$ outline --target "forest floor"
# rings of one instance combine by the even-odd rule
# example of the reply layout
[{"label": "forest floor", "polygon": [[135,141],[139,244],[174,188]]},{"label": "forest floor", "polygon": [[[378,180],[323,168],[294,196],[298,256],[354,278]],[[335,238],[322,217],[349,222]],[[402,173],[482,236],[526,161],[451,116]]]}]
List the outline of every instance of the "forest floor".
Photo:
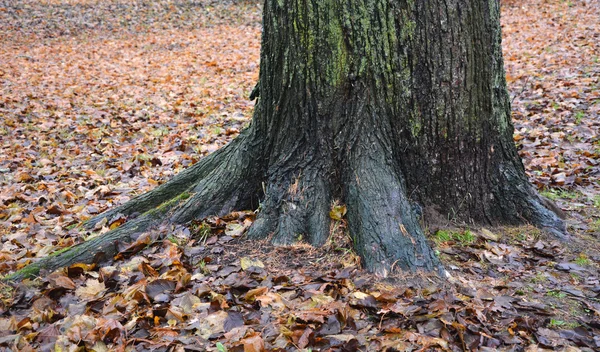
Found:
[{"label": "forest floor", "polygon": [[[247,242],[242,233],[253,221],[252,211],[199,221],[186,228],[157,228],[131,244],[120,244],[121,251],[108,266],[78,265],[14,285],[0,284],[0,350],[94,350],[221,351],[304,350],[361,351],[430,349],[451,350],[598,350],[600,341],[600,1],[582,1],[533,0],[502,2],[505,63],[513,107],[515,137],[531,181],[568,213],[572,241],[561,244],[532,227],[475,229],[449,223],[448,229],[429,234],[451,277],[446,283],[436,279],[399,277],[382,280],[361,270],[342,219],[334,222],[327,246],[317,249],[301,244],[284,248]],[[100,225],[94,233],[82,233],[77,224],[160,184],[233,138],[248,124],[254,104],[247,98],[258,77],[261,4],[249,1],[171,0],[0,0],[0,274],[5,275],[38,259],[120,225],[118,219]]]}]

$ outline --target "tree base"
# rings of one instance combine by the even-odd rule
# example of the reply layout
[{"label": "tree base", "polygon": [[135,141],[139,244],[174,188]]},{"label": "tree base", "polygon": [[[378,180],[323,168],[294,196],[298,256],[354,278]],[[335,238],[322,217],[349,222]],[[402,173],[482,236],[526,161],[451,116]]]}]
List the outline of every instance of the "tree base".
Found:
[{"label": "tree base", "polygon": [[[392,270],[439,270],[440,264],[426,240],[410,201],[433,207],[459,220],[496,225],[530,222],[566,240],[565,223],[547,207],[528,182],[513,141],[510,108],[503,67],[498,3],[452,3],[436,1],[401,2],[377,0],[366,2],[349,2],[346,7],[330,1],[289,2],[265,1],[259,81],[254,97],[259,96],[251,126],[229,145],[211,155],[158,188],[87,222],[86,229],[117,215],[132,218],[135,213],[144,213],[114,230],[57,255],[39,260],[33,268],[52,270],[79,261],[91,261],[100,251],[108,258],[116,253],[115,241],[132,241],[137,234],[161,223],[181,224],[211,215],[221,216],[237,209],[260,209],[258,218],[247,234],[251,238],[270,238],[273,243],[289,244],[301,237],[316,246],[323,244],[329,234],[328,210],[335,198],[347,204],[349,231],[365,268],[385,276]],[[12,276],[17,279],[34,272],[29,268]]]},{"label": "tree base", "polygon": [[[251,127],[235,141],[221,150],[209,156],[163,185],[120,206],[97,216],[84,224],[84,228],[91,229],[103,219],[110,219],[118,214],[131,218],[122,226],[70,248],[44,258],[4,278],[12,282],[35,276],[42,271],[51,271],[77,263],[91,263],[103,258],[111,258],[118,253],[117,244],[134,242],[141,233],[161,224],[183,224],[212,215],[223,216],[235,210],[246,209],[256,206],[263,179],[268,182],[256,221],[248,231],[247,236],[252,239],[270,238],[273,244],[287,245],[302,239],[315,246],[322,246],[329,236],[330,226],[329,211],[336,195],[330,178],[324,177],[327,173],[326,163],[314,163],[303,169],[302,173],[289,175],[273,172],[270,178],[266,178],[256,155],[261,155],[253,142]],[[350,154],[347,162],[340,170],[343,197],[348,209],[347,218],[355,249],[360,256],[365,268],[381,276],[385,276],[394,271],[410,271],[421,270],[442,272],[442,267],[426,240],[416,214],[408,199],[403,181],[375,140],[365,144],[373,146],[371,150]],[[556,214],[544,206],[544,200],[528,189],[514,200],[525,201],[528,206],[525,218],[513,219],[517,222],[529,221],[562,239],[567,239],[564,224]],[[142,211],[142,215],[132,218],[134,214]]]}]

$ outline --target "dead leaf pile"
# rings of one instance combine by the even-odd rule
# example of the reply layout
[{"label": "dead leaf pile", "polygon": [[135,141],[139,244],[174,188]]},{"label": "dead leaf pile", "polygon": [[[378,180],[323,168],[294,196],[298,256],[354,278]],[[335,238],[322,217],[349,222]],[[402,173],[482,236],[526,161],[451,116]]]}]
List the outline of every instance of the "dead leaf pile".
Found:
[{"label": "dead leaf pile", "polygon": [[23,282],[13,289],[4,286],[0,323],[0,346],[16,349],[67,350],[81,346],[98,351],[127,345],[142,350],[172,351],[187,350],[210,351],[290,351],[306,349],[332,351],[439,349],[444,350],[491,350],[523,347],[561,348],[573,345],[588,351],[600,348],[600,277],[596,263],[600,257],[580,257],[547,239],[531,228],[518,228],[515,233],[481,230],[467,244],[456,240],[436,241],[436,246],[451,276],[450,283],[419,276],[414,282],[403,276],[383,282],[364,272],[349,261],[339,260],[351,245],[336,237],[322,250],[302,244],[283,248],[244,239],[242,230],[251,225],[254,214],[249,212],[226,217],[208,219],[189,228],[181,227],[157,230],[151,233],[152,241],[145,247],[124,245],[122,253],[112,262],[99,268],[80,264],[45,275],[34,282]]},{"label": "dead leaf pile", "polygon": [[239,133],[248,123],[253,104],[247,97],[257,81],[261,7],[251,2],[236,4],[218,1],[41,1],[0,1],[0,105],[0,215],[2,243],[0,250],[0,273],[22,267],[34,257],[41,257],[79,241],[86,235],[72,228],[82,221],[157,186],[200,158],[224,145]]},{"label": "dead leaf pile", "polygon": [[[321,250],[302,244],[282,248],[247,240],[243,235],[254,219],[253,212],[238,212],[225,217],[200,220],[185,227],[162,227],[151,230],[132,243],[118,243],[120,254],[99,265],[78,264],[14,286],[0,285],[0,348],[16,350],[136,349],[162,351],[290,351],[505,350],[563,349],[591,351],[600,349],[600,283],[598,241],[599,226],[592,221],[581,227],[589,236],[575,236],[568,246],[554,242],[534,228],[464,230],[446,235],[432,234],[431,239],[451,278],[446,282],[420,275],[381,280],[361,270],[343,219],[346,209],[338,204],[330,212],[337,232]],[[157,185],[235,137],[248,121],[253,104],[246,98],[257,80],[261,6],[249,1],[172,0],[74,0],[0,1],[0,116],[0,275],[89,237],[75,226],[82,221]],[[504,51],[515,119],[516,135],[529,175],[540,188],[557,186],[578,191],[581,205],[566,205],[598,215],[594,207],[598,193],[599,42],[598,0],[571,2],[531,0],[503,2]],[[123,218],[99,225],[98,234],[120,224]]]},{"label": "dead leaf pile", "polygon": [[600,174],[600,33],[600,4],[597,0],[573,2],[569,1],[535,1],[507,1],[503,3],[502,23],[504,56],[508,82],[512,98],[515,140],[521,148],[520,155],[524,160],[528,174],[539,188],[556,187],[576,189],[583,193],[597,195],[598,181]]}]

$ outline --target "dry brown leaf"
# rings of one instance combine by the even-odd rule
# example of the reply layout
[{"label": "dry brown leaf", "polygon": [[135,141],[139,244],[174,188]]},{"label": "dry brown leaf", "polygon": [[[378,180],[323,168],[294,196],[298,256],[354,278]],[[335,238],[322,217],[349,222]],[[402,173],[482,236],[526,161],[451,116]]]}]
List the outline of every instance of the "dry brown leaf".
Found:
[{"label": "dry brown leaf", "polygon": [[98,298],[106,289],[104,283],[99,281],[95,279],[87,279],[85,286],[79,287],[76,289],[75,294],[84,300],[92,300]]}]

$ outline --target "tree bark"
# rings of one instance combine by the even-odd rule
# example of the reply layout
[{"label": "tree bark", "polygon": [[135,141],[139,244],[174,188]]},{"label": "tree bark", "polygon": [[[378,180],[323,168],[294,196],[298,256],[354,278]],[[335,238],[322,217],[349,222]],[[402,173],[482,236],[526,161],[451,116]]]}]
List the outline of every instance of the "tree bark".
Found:
[{"label": "tree bark", "polygon": [[[290,244],[301,235],[313,245],[322,245],[329,234],[330,220],[327,214],[334,199],[347,203],[349,231],[366,268],[385,276],[392,270],[440,270],[440,264],[425,238],[414,209],[416,203],[458,220],[476,224],[515,224],[530,222],[565,239],[565,225],[530,185],[512,139],[513,130],[503,65],[498,0],[265,0],[259,83],[251,95],[258,98],[252,123],[234,142],[155,190],[90,221],[87,226],[118,213],[150,212],[97,240],[114,241],[115,237],[129,236],[159,222],[183,224],[193,219],[255,207],[260,198],[260,213],[247,235],[253,239],[269,237],[274,243]],[[50,269],[69,263],[65,260],[58,264],[42,259],[40,267]],[[101,247],[111,255],[110,246]],[[151,210],[162,209],[159,215]]]}]

